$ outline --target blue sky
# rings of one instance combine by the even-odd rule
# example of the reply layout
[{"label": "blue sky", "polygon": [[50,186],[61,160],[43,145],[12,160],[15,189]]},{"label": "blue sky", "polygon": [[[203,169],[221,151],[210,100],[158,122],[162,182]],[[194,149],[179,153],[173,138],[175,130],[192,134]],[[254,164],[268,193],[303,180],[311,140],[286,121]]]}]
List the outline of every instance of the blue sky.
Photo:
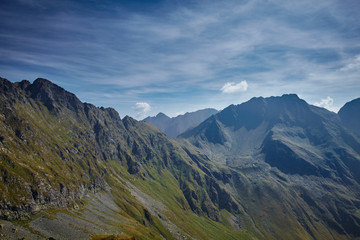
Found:
[{"label": "blue sky", "polygon": [[310,104],[317,104],[336,112],[344,103],[360,96],[360,1],[356,0],[303,0],[299,0],[197,1],[167,1],[53,0],[0,0],[0,76],[14,82],[26,79],[32,81],[39,77],[46,78],[74,93],[82,100],[100,106],[116,108],[122,118],[127,114],[138,119],[161,112],[171,116],[208,107],[221,109],[231,104],[239,104],[255,96],[275,96],[287,93],[296,93]]}]

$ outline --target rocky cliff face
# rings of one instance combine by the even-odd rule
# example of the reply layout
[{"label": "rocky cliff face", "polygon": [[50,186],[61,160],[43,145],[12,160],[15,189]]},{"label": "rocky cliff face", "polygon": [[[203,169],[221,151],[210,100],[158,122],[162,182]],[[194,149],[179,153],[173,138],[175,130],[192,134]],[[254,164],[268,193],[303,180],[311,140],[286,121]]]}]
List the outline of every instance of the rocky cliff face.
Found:
[{"label": "rocky cliff face", "polygon": [[1,122],[1,175],[2,181],[1,188],[6,194],[2,196],[1,203],[2,218],[11,219],[26,217],[42,208],[52,206],[60,207],[74,204],[75,200],[81,197],[85,191],[97,191],[103,188],[105,184],[103,176],[107,171],[94,160],[101,157],[100,152],[95,150],[100,147],[95,138],[96,132],[88,129],[90,123],[84,122],[85,127],[79,124],[84,117],[85,107],[91,108],[99,113],[104,118],[112,118],[106,112],[89,105],[83,104],[72,94],[44,79],[38,79],[31,85],[27,80],[14,84],[2,78],[0,91],[2,117]]}]

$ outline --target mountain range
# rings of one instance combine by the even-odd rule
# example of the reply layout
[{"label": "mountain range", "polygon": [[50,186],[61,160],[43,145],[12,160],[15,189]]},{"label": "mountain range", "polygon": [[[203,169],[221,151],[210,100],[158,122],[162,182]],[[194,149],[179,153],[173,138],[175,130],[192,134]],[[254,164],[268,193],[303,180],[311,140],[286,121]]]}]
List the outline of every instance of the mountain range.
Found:
[{"label": "mountain range", "polygon": [[184,132],[176,139],[171,139],[151,124],[126,116],[121,118],[113,108],[100,108],[88,103],[83,103],[73,94],[45,79],[38,79],[31,83],[26,80],[14,83],[0,77],[0,232],[5,239],[158,239],[360,239],[360,146],[358,118],[359,100],[348,102],[337,114],[322,108],[310,105],[294,94],[266,98],[258,97],[238,105],[231,105]]},{"label": "mountain range", "polygon": [[158,128],[162,131],[168,136],[172,138],[176,138],[177,136],[194,127],[195,127],[202,122],[212,115],[218,112],[216,109],[208,108],[192,112],[188,112],[182,115],[180,115],[171,118],[164,114],[160,112],[154,117],[147,117],[142,121],[148,122]]}]

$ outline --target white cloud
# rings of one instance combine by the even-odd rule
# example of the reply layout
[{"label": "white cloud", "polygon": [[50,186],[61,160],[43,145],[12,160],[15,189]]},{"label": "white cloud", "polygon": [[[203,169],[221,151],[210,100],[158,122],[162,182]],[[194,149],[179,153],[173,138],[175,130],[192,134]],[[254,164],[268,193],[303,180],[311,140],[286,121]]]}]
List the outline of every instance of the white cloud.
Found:
[{"label": "white cloud", "polygon": [[248,87],[248,83],[244,80],[239,83],[236,84],[235,82],[229,82],[225,83],[223,87],[220,90],[224,93],[228,93],[241,92],[246,91]]},{"label": "white cloud", "polygon": [[146,116],[146,115],[151,109],[151,108],[150,104],[149,104],[145,102],[138,102],[136,103],[134,108],[137,113],[137,117],[141,118]]},{"label": "white cloud", "polygon": [[322,107],[327,109],[331,111],[334,111],[333,106],[334,100],[329,96],[326,97],[328,98],[323,99],[322,98],[320,102],[318,102],[314,103],[315,106]]}]

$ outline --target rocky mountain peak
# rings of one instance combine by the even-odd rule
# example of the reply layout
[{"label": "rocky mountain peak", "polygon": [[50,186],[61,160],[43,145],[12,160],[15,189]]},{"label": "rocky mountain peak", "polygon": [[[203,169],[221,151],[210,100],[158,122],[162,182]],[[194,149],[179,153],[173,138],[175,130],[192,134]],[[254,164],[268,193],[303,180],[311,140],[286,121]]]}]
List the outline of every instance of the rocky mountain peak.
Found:
[{"label": "rocky mountain peak", "polygon": [[5,93],[9,92],[13,92],[14,90],[14,88],[11,82],[4,78],[1,78],[0,76],[0,91]]},{"label": "rocky mountain peak", "polygon": [[120,121],[121,119],[119,113],[113,108],[105,108],[105,110],[110,116],[113,120],[115,120]]},{"label": "rocky mountain peak", "polygon": [[216,115],[216,118],[226,126],[233,127],[237,129],[244,127],[247,129],[254,129],[260,125],[264,121],[272,123],[283,121],[297,121],[297,119],[301,119],[302,115],[306,115],[305,112],[309,111],[307,103],[299,98],[296,94],[286,94],[279,97],[271,97],[267,98],[259,97],[255,97],[244,103],[237,105],[231,105]]},{"label": "rocky mountain peak", "polygon": [[292,94],[284,94],[280,97],[284,99],[295,100],[302,100],[297,96],[299,95],[295,94],[291,93]]},{"label": "rocky mountain peak", "polygon": [[73,94],[67,91],[61,87],[44,78],[38,78],[32,84],[27,86],[26,90],[30,95],[34,99],[39,100],[44,103],[45,106],[49,108],[49,110],[54,110],[57,106],[61,107],[65,107],[76,111],[80,108],[82,108],[82,104],[78,98]]},{"label": "rocky mountain peak", "polygon": [[13,85],[15,85],[15,87],[19,87],[20,89],[24,90],[30,85],[32,84],[27,80],[22,80],[21,82],[17,82]]},{"label": "rocky mountain peak", "polygon": [[123,121],[122,119],[123,123],[127,129],[130,127],[135,125],[137,121],[131,117],[127,115],[123,118]]},{"label": "rocky mountain peak", "polygon": [[156,116],[156,118],[170,119],[170,117],[169,117],[165,114],[161,112],[159,112]]}]

